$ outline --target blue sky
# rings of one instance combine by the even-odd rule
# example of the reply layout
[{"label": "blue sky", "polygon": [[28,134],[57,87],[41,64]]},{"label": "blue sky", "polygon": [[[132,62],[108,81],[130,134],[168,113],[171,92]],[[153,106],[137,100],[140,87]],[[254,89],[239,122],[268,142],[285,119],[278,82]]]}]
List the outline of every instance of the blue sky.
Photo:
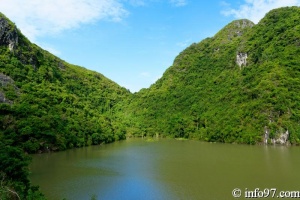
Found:
[{"label": "blue sky", "polygon": [[198,42],[207,37],[211,37],[234,19],[247,18],[256,23],[271,9],[285,6],[300,5],[300,0],[168,0],[25,0],[0,0],[0,11],[12,20],[27,37],[33,42],[68,62],[99,72],[120,85],[134,92],[147,87],[154,83],[173,62],[174,58],[182,51],[192,43]]}]

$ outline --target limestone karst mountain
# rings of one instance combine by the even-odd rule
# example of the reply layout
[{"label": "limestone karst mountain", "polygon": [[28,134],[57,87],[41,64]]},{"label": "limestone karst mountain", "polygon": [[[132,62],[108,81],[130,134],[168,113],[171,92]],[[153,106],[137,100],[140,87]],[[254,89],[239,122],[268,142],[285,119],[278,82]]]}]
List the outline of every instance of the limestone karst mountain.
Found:
[{"label": "limestone karst mountain", "polygon": [[300,144],[300,7],[287,7],[273,10],[256,25],[246,19],[233,21],[212,37],[191,45],[176,57],[172,66],[167,69],[162,77],[149,88],[133,94],[100,74],[68,63],[31,43],[4,15],[0,15],[0,174],[1,183],[0,199],[43,199],[37,188],[31,187],[28,178],[28,158],[24,153],[46,152],[111,142],[130,136],[160,136],[198,139],[203,141],[255,144],[259,143]]},{"label": "limestone karst mountain", "polygon": [[300,45],[300,7],[287,7],[270,11],[256,26],[248,20],[240,20],[234,21],[225,27],[213,37],[191,45],[177,56],[173,64],[156,83],[149,88],[136,93],[129,108],[132,124],[139,129],[132,130],[132,134],[143,134],[152,135],[161,134],[167,136],[193,138],[208,141],[243,143],[253,144],[258,143],[284,143],[300,144],[300,128],[299,124],[300,110],[299,103],[300,97],[299,93]]}]

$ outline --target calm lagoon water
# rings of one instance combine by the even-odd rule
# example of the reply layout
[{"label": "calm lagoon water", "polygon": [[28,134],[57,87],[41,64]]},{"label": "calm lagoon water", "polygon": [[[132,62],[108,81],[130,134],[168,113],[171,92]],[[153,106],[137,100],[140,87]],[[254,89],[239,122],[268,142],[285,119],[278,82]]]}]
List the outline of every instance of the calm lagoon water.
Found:
[{"label": "calm lagoon water", "polygon": [[31,171],[30,178],[33,184],[39,185],[42,190],[49,200],[57,200],[65,198],[71,200],[79,200],[90,199],[95,194],[99,200],[138,200],[142,199],[149,200],[181,199],[218,200],[234,199],[231,191],[236,188],[241,188],[243,200],[245,190],[272,188],[278,189],[276,195],[281,191],[300,190],[300,147],[270,146],[257,146],[209,143],[194,141],[180,141],[168,139],[163,139],[151,142],[141,139],[128,139],[128,140],[105,145],[88,147],[61,152],[37,155],[33,155],[33,161],[30,167]]}]

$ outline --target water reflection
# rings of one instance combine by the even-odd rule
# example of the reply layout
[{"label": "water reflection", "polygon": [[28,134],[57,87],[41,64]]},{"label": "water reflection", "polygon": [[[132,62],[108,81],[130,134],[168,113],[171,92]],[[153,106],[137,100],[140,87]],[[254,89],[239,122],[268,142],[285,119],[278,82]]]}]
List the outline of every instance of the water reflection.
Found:
[{"label": "water reflection", "polygon": [[96,194],[99,199],[194,199],[213,200],[232,199],[231,192],[234,188],[268,188],[275,187],[279,190],[295,190],[300,176],[298,172],[300,165],[299,159],[300,151],[299,147],[257,146],[206,143],[195,141],[160,140],[155,142],[149,142],[139,139],[133,139],[112,144],[72,150],[63,152],[39,155],[35,155],[31,167],[32,171],[31,178],[32,182],[40,185],[42,189],[50,199],[61,199],[65,197],[69,199],[89,199],[91,195]]}]

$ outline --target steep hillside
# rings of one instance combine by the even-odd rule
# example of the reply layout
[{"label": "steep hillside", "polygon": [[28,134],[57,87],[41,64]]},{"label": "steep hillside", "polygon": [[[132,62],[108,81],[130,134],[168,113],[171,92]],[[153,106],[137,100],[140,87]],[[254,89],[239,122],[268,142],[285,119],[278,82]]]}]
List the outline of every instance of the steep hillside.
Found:
[{"label": "steep hillside", "polygon": [[36,152],[39,150],[60,150],[72,147],[77,147],[108,142],[124,138],[124,133],[115,121],[115,117],[113,111],[116,104],[122,99],[130,94],[126,89],[122,88],[102,75],[78,66],[71,65],[43,50],[26,39],[9,20],[1,15],[0,20],[0,80],[1,86],[0,90],[1,128],[1,137],[19,137],[15,145],[22,144],[23,148],[28,152]]},{"label": "steep hillside", "polygon": [[130,127],[137,127],[129,130],[133,134],[153,135],[158,134],[175,137],[195,138],[207,141],[232,142],[253,144],[258,143],[286,143],[287,139],[294,144],[299,144],[300,134],[299,118],[300,110],[299,80],[300,54],[300,7],[289,7],[274,10],[269,13],[256,25],[247,20],[238,20],[232,22],[211,38],[206,39],[197,44],[193,44],[177,56],[172,66],[164,73],[163,77],[150,87],[135,94],[128,109],[127,115],[131,117]]},{"label": "steep hillside", "polygon": [[[27,177],[28,171],[27,167],[29,160],[22,152],[31,153],[53,151],[96,144],[106,143],[125,138],[125,129],[121,124],[121,120],[116,113],[120,107],[121,100],[128,97],[131,93],[100,74],[81,67],[69,64],[46,51],[31,43],[20,32],[5,16],[0,15],[0,161],[0,177],[1,181],[0,192],[0,199],[17,199],[16,193],[23,199],[37,189],[31,188]],[[36,198],[31,196],[32,200]]]},{"label": "steep hillside", "polygon": [[37,188],[31,186],[28,177],[28,167],[29,159],[26,153],[44,152],[111,142],[117,140],[124,139],[126,135],[148,136],[159,135],[171,137],[200,139],[205,141],[254,144],[261,143],[300,144],[300,7],[288,7],[271,11],[256,25],[247,19],[234,21],[222,29],[213,37],[191,45],[177,56],[173,64],[156,83],[149,88],[133,94],[100,74],[65,62],[27,40],[6,16],[0,15],[0,180],[0,199],[43,199]]}]

